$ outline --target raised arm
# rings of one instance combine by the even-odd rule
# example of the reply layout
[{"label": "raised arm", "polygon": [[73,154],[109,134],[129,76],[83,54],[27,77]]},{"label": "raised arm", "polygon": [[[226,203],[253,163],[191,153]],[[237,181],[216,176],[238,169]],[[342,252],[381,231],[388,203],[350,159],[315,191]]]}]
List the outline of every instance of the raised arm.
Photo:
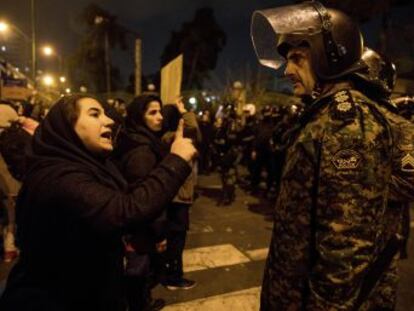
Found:
[{"label": "raised arm", "polygon": [[175,155],[170,154],[140,183],[129,193],[123,193],[119,190],[115,190],[96,181],[95,177],[85,172],[80,172],[76,170],[68,171],[63,177],[59,178],[54,188],[56,199],[60,202],[67,202],[66,206],[70,207],[69,213],[72,217],[80,219],[98,233],[105,234],[125,229],[131,225],[146,222],[150,222],[159,216],[169,201],[171,201],[184,181],[191,171],[190,166],[181,158]]}]

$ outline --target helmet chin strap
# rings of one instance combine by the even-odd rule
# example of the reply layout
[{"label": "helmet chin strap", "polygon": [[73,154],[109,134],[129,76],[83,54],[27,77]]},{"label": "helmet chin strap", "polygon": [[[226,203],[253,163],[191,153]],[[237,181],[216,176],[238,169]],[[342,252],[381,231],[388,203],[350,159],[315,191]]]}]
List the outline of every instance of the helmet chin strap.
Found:
[{"label": "helmet chin strap", "polygon": [[318,96],[319,98],[322,92],[322,88],[319,82],[316,82],[315,86],[312,92],[311,93],[310,97],[314,100],[318,98]]},{"label": "helmet chin strap", "polygon": [[333,26],[330,15],[328,11],[322,4],[317,1],[313,1],[311,2],[315,9],[318,13],[321,21],[322,27],[322,36],[328,63],[330,67],[337,68],[342,56],[347,53],[345,49],[341,50],[333,37],[332,30]]},{"label": "helmet chin strap", "polygon": [[319,82],[317,82],[314,88],[310,94],[305,94],[301,96],[302,101],[305,105],[309,105],[313,103],[316,99],[320,97],[322,93],[322,88]]}]

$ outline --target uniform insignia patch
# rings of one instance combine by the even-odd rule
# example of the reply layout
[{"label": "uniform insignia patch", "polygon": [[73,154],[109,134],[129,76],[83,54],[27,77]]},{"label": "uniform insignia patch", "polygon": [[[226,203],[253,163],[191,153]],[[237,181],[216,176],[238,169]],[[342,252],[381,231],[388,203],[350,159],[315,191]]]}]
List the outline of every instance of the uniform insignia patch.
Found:
[{"label": "uniform insignia patch", "polygon": [[333,119],[338,120],[342,120],[344,121],[353,119],[356,115],[356,110],[352,95],[348,90],[344,90],[338,92],[333,95],[333,104],[330,113]]},{"label": "uniform insignia patch", "polygon": [[335,97],[335,101],[340,102],[338,103],[343,102],[344,102],[349,100],[349,96],[345,91],[341,91],[337,93],[336,93],[334,97]]},{"label": "uniform insignia patch", "polygon": [[337,104],[337,109],[342,112],[346,112],[350,110],[351,110],[352,106],[353,105],[349,102],[344,102]]},{"label": "uniform insignia patch", "polygon": [[361,161],[362,157],[359,153],[353,150],[349,149],[344,149],[346,150],[341,150],[337,152],[334,156],[332,160],[332,162],[337,169],[340,170],[346,170],[359,168],[358,167]]},{"label": "uniform insignia patch", "polygon": [[405,172],[412,173],[414,173],[414,157],[409,153],[408,153],[402,158],[401,163],[401,170]]}]

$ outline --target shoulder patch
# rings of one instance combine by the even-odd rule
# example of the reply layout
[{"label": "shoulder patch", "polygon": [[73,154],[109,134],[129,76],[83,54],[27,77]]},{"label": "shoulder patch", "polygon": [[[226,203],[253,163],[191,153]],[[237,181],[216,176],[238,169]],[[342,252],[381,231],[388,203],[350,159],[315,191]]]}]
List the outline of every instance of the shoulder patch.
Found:
[{"label": "shoulder patch", "polygon": [[412,153],[407,153],[401,160],[401,170],[404,172],[410,173],[414,173],[414,157],[410,154]]},{"label": "shoulder patch", "polygon": [[356,114],[356,109],[352,94],[347,90],[342,90],[332,95],[333,102],[331,108],[331,117],[336,120],[346,120],[355,118]]},{"label": "shoulder patch", "polygon": [[404,123],[406,124],[400,124],[398,129],[397,138],[397,147],[402,151],[410,151],[414,150],[414,125],[408,122]]},{"label": "shoulder patch", "polygon": [[359,166],[362,158],[361,154],[354,150],[350,149],[339,150],[333,157],[332,160],[333,165],[335,166],[337,170],[342,170],[357,169]]}]

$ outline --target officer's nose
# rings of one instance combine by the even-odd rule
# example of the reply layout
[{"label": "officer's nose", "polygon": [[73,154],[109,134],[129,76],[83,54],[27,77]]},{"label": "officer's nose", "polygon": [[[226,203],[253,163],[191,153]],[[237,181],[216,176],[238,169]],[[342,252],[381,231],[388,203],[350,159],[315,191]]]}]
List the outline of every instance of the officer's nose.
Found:
[{"label": "officer's nose", "polygon": [[287,77],[291,76],[293,73],[292,68],[292,64],[291,66],[290,62],[287,62],[284,72],[284,76]]}]

